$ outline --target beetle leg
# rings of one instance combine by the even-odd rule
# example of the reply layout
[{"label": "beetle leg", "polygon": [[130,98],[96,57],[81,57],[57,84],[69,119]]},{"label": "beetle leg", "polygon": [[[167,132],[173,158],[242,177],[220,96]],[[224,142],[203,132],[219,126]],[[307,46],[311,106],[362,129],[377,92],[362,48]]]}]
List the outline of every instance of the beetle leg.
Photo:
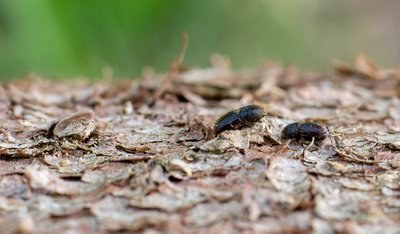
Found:
[{"label": "beetle leg", "polygon": [[285,141],[284,144],[279,145],[279,149],[275,152],[275,156],[277,154],[280,154],[284,149],[288,148],[289,144],[290,146],[291,140],[292,139],[289,139]]},{"label": "beetle leg", "polygon": [[314,145],[315,138],[313,136],[312,139],[310,143],[304,150],[308,150],[310,148]]}]

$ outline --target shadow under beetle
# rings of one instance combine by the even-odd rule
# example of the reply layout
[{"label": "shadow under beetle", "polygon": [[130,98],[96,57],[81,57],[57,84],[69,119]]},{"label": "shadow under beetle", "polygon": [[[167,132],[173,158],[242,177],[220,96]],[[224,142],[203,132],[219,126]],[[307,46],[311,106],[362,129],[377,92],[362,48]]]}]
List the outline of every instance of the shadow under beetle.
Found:
[{"label": "shadow under beetle", "polygon": [[214,131],[216,135],[224,131],[229,130],[235,130],[240,129],[244,127],[249,127],[261,119],[265,114],[263,108],[257,105],[248,105],[235,110],[229,112],[218,118],[214,126]]},{"label": "shadow under beetle", "polygon": [[301,140],[310,141],[314,138],[315,141],[320,141],[325,139],[328,135],[328,131],[326,127],[318,124],[316,123],[300,123],[296,122],[290,124],[283,128],[281,135],[282,139],[290,139]]}]

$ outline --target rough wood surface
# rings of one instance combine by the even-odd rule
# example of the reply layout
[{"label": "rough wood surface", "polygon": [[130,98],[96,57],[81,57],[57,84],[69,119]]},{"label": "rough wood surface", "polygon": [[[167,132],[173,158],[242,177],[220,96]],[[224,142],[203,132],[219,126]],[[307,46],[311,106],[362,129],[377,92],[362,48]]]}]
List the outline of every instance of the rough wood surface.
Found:
[{"label": "rough wood surface", "polygon": [[[69,231],[84,233],[145,231],[149,233],[238,233],[242,232],[329,233],[339,232],[356,233],[400,233],[400,77],[398,71],[380,69],[363,56],[358,56],[353,67],[338,63],[334,77],[308,73],[300,74],[296,69],[282,67],[271,63],[254,70],[231,72],[228,62],[220,57],[214,57],[210,68],[181,71],[169,79],[168,86],[163,88],[163,95],[150,105],[165,75],[147,71],[138,81],[86,83],[79,82],[57,83],[33,78],[0,85],[0,227],[1,233],[62,233]],[[251,127],[223,132],[217,136],[213,135],[212,128],[215,120],[228,111],[252,103],[262,104],[267,115]],[[292,122],[309,120],[320,122],[328,127],[330,136],[318,145],[307,142],[283,141],[280,134],[283,127]]]}]

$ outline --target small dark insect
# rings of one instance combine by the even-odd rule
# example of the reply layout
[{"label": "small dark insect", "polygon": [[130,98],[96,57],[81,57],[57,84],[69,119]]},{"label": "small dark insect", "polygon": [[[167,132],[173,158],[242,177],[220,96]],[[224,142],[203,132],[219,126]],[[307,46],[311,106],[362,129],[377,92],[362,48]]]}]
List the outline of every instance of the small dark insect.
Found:
[{"label": "small dark insect", "polygon": [[229,130],[242,129],[240,128],[252,126],[255,122],[259,121],[265,114],[263,108],[257,105],[248,105],[235,110],[230,111],[219,118],[218,119],[215,124],[214,129],[216,135],[224,131]]},{"label": "small dark insect", "polygon": [[283,139],[290,139],[310,141],[314,138],[315,141],[319,141],[324,139],[328,136],[328,132],[327,128],[316,123],[300,123],[296,122],[288,125],[282,130],[281,135]]}]

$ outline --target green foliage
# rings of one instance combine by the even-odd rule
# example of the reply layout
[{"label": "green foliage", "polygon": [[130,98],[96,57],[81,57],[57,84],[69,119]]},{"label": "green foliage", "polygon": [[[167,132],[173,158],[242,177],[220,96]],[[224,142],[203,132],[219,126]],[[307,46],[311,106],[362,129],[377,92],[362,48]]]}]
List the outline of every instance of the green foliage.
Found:
[{"label": "green foliage", "polygon": [[[55,77],[65,77],[83,75],[92,77],[101,75],[101,68],[107,65],[112,67],[116,76],[138,76],[144,67],[150,66],[160,70],[166,70],[179,50],[181,42],[181,32],[188,31],[190,38],[185,64],[199,66],[207,65],[209,56],[217,51],[230,57],[235,67],[255,66],[267,57],[307,67],[311,65],[324,68],[328,65],[332,56],[346,57],[349,53],[346,49],[345,44],[348,35],[346,27],[334,28],[338,23],[345,22],[346,18],[340,15],[341,9],[330,9],[328,17],[315,15],[321,13],[320,4],[313,1],[296,2],[257,0],[252,1],[232,0],[206,0],[198,1],[176,0],[127,0],[111,1],[89,0],[82,1],[60,0],[1,0],[0,5],[0,77],[4,78],[23,75],[30,71]],[[333,34],[341,35],[330,38]]]}]

